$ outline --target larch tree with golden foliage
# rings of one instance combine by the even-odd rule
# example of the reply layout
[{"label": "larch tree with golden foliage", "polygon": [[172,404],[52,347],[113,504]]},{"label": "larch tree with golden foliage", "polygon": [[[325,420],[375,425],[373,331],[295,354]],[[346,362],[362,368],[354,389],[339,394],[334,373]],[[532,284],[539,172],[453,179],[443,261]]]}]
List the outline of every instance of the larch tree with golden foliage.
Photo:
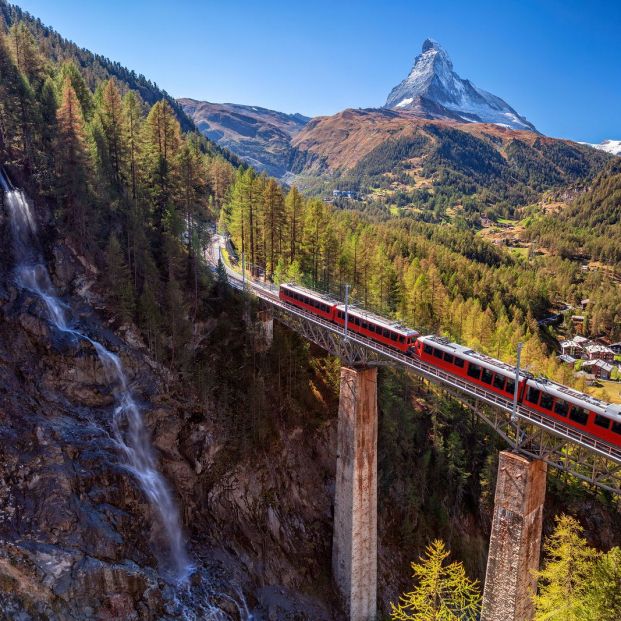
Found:
[{"label": "larch tree with golden foliage", "polygon": [[411,563],[414,581],[414,589],[402,595],[397,604],[391,603],[391,618],[396,621],[475,621],[480,611],[481,598],[477,582],[468,578],[462,564],[458,562],[446,563],[450,554],[441,540],[435,540],[427,548],[418,563]]},{"label": "larch tree with golden foliage", "polygon": [[595,549],[590,547],[582,535],[583,529],[576,519],[567,515],[562,515],[556,518],[556,528],[544,545],[546,560],[543,568],[538,574],[538,592],[535,598],[535,621],[577,621],[596,620],[590,614],[588,603],[589,594],[594,582],[594,571],[599,554]]}]

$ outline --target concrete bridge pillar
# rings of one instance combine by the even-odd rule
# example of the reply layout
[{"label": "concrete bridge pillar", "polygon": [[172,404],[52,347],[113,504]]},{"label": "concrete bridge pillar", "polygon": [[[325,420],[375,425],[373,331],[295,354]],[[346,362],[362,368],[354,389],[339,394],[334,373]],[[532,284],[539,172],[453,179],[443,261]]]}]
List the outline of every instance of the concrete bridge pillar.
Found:
[{"label": "concrete bridge pillar", "polygon": [[543,510],[545,496],[547,464],[540,460],[530,460],[523,456],[504,450],[500,455],[494,510],[484,591],[481,621],[531,621],[534,615],[533,596],[536,591],[536,581],[532,571],[539,569]]},{"label": "concrete bridge pillar", "polygon": [[349,621],[372,621],[376,618],[377,576],[377,434],[378,430],[377,407],[377,368],[358,369],[341,367],[340,394],[338,420],[338,439],[332,559],[333,578],[340,594]]}]

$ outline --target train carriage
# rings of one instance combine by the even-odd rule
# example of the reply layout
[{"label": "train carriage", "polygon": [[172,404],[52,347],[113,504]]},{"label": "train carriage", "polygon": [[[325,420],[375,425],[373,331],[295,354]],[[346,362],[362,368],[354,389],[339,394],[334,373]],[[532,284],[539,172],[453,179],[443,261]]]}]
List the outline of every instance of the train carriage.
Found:
[{"label": "train carriage", "polygon": [[327,295],[319,293],[296,284],[290,283],[285,284],[281,284],[279,288],[279,298],[283,301],[319,316],[329,321],[334,321],[335,309],[338,304],[336,300]]},{"label": "train carriage", "polygon": [[617,445],[621,444],[621,404],[610,404],[547,379],[541,378],[533,378],[528,380],[523,400],[523,405],[544,415],[558,420],[588,434]]},{"label": "train carriage", "polygon": [[[398,350],[408,355],[412,354],[414,345],[419,335],[417,331],[406,327],[396,321],[390,320],[358,308],[354,306],[347,306],[348,330],[364,336],[382,344]],[[344,327],[345,321],[345,304],[336,306],[334,322]]]},{"label": "train carriage", "polygon": [[[453,342],[446,338],[435,335],[419,336],[415,348],[416,354],[421,360],[486,389],[494,392],[506,398],[514,398],[516,370],[513,366]],[[521,370],[518,391],[518,399],[522,398],[525,388],[525,381],[533,375]]]}]

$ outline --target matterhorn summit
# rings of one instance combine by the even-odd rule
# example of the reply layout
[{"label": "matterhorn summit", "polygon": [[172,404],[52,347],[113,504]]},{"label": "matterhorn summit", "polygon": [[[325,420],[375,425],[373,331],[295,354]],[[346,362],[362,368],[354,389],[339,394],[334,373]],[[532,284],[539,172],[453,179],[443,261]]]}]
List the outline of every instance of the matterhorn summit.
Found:
[{"label": "matterhorn summit", "polygon": [[533,125],[518,113],[502,99],[473,85],[469,80],[462,79],[454,70],[452,62],[446,51],[435,40],[427,39],[423,44],[421,53],[417,57],[409,75],[391,91],[384,107],[397,110],[407,110],[425,118],[446,118],[464,122],[492,123],[515,129],[537,131]]}]

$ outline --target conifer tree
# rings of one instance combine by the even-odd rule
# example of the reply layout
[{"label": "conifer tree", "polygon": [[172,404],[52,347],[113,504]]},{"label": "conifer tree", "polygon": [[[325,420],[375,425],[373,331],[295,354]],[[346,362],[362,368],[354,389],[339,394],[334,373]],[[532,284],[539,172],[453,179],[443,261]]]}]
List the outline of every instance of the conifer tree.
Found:
[{"label": "conifer tree", "polygon": [[468,579],[462,564],[457,562],[446,564],[449,553],[441,540],[435,540],[427,548],[418,563],[411,563],[415,583],[413,590],[402,595],[397,604],[391,603],[391,618],[396,621],[476,621],[480,608],[481,599],[477,583]]},{"label": "conifer tree", "polygon": [[148,190],[155,207],[155,227],[160,236],[164,231],[165,216],[171,213],[177,193],[177,170],[176,163],[181,141],[179,124],[169,103],[163,99],[152,105],[144,125],[144,153]]},{"label": "conifer tree", "polygon": [[282,251],[282,243],[283,231],[285,224],[285,218],[284,201],[282,193],[277,183],[274,179],[270,178],[267,182],[263,191],[263,195],[265,226],[268,232],[266,242],[266,276],[271,277],[276,269],[276,259]]},{"label": "conifer tree", "polygon": [[599,555],[587,542],[582,535],[583,529],[576,519],[567,515],[557,516],[555,529],[544,545],[546,557],[543,569],[538,572],[538,592],[535,598],[535,621],[582,621],[588,618],[588,603],[589,584],[593,581],[595,564]]},{"label": "conifer tree", "polygon": [[585,608],[588,612],[590,621],[618,621],[621,617],[621,548],[615,547],[598,558],[593,570],[593,578],[587,592]]},{"label": "conifer tree", "polygon": [[90,120],[93,109],[93,98],[81,72],[73,61],[66,61],[61,66],[56,78],[57,82],[57,87],[60,92],[64,91],[67,79],[68,79],[77,98],[80,104],[81,113],[84,120]]},{"label": "conifer tree", "polygon": [[138,162],[140,158],[140,129],[142,120],[140,99],[137,94],[130,90],[125,95],[122,102],[124,119],[122,125],[125,130],[125,135],[124,140],[127,148],[128,168],[130,195],[133,200],[137,199],[138,177]]},{"label": "conifer tree", "polygon": [[290,264],[296,259],[301,240],[301,232],[303,220],[303,200],[296,186],[293,186],[288,193],[285,201],[286,215],[288,223],[289,259]]},{"label": "conifer tree", "polygon": [[106,159],[109,165],[114,187],[117,192],[122,192],[126,176],[127,146],[125,141],[126,131],[124,126],[125,118],[123,111],[121,98],[116,79],[111,79],[106,82],[103,88],[100,105],[98,111],[105,139]]},{"label": "conifer tree", "polygon": [[23,22],[19,21],[12,26],[9,31],[9,39],[16,65],[19,70],[28,80],[33,87],[37,87],[43,81],[43,67],[44,63],[33,35]]},{"label": "conifer tree", "polygon": [[109,239],[106,250],[106,264],[107,268],[106,275],[107,284],[121,316],[126,321],[133,319],[134,307],[134,294],[129,271],[126,264],[120,244],[116,235],[112,234]]},{"label": "conifer tree", "polygon": [[57,169],[57,193],[66,218],[72,218],[77,226],[78,238],[81,244],[88,238],[86,210],[88,203],[88,189],[89,165],[81,106],[68,76],[63,85],[62,100],[57,112],[57,140],[55,149]]}]

